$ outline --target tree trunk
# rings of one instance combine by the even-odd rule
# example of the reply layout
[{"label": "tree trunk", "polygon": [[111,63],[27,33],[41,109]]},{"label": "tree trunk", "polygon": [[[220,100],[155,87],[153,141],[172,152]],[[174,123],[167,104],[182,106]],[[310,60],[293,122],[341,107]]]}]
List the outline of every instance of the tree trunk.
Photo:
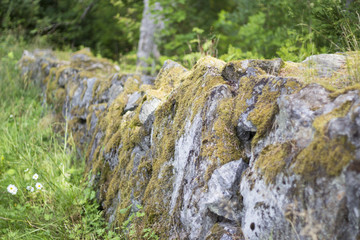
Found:
[{"label": "tree trunk", "polygon": [[[160,54],[158,50],[156,41],[155,37],[158,32],[163,28],[163,23],[160,14],[154,14],[150,11],[149,0],[144,0],[144,7],[140,30],[140,36],[137,54],[137,69],[145,73],[152,72],[149,68],[150,66],[154,66],[155,62],[160,56]],[[160,4],[156,2],[155,5],[155,10],[161,10]]]}]

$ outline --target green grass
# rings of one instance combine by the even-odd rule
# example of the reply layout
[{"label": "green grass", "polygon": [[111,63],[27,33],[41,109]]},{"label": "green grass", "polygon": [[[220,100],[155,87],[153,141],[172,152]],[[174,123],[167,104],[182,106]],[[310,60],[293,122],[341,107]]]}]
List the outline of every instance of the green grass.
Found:
[{"label": "green grass", "polygon": [[[52,126],[59,123],[54,122],[51,107],[42,105],[41,89],[32,83],[20,78],[20,71],[17,66],[17,62],[20,58],[23,50],[32,48],[29,44],[25,44],[22,40],[13,36],[0,37],[0,193],[0,239],[116,239],[113,232],[106,231],[106,223],[99,210],[99,205],[95,200],[95,192],[88,187],[87,181],[83,179],[83,160],[78,158],[71,142],[71,135],[67,144],[64,144],[63,137],[53,131]],[[16,195],[9,193],[6,188],[11,184],[15,185],[17,189]],[[36,189],[35,183],[41,183],[44,187],[40,190]],[[34,187],[34,192],[26,190],[27,186]],[[33,179],[34,174],[38,174],[38,180]]]}]

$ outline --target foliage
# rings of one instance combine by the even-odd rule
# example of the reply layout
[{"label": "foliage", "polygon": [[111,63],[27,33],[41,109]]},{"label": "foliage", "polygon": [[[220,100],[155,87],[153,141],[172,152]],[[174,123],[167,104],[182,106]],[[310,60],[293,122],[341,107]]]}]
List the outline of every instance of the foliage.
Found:
[{"label": "foliage", "polygon": [[119,210],[120,214],[126,215],[130,210],[131,212],[126,221],[123,222],[122,226],[122,230],[123,238],[126,239],[138,239],[142,237],[142,239],[153,240],[158,240],[159,238],[151,228],[145,228],[141,227],[141,222],[144,217],[145,217],[145,213],[142,206],[138,204],[134,207],[135,211],[133,211],[133,206],[131,205],[130,204],[127,208],[121,209]]},{"label": "foliage", "polygon": [[208,33],[204,37],[211,40],[214,39],[213,23],[216,19],[218,14],[222,9],[230,11],[235,3],[233,0],[218,1],[214,0],[201,0],[197,1],[185,0],[176,1],[168,0],[153,0],[152,3],[159,2],[162,7],[162,9],[159,14],[163,15],[166,20],[164,29],[162,32],[161,40],[164,44],[160,45],[161,52],[166,55],[171,56],[176,55],[178,57],[193,51],[190,49],[196,49],[198,43],[192,40],[197,39],[199,32],[193,31],[195,29],[200,29],[204,31],[199,34]]},{"label": "foliage", "polygon": [[[22,49],[26,46],[23,40],[9,36],[1,38],[0,45],[0,119],[1,123],[0,136],[0,239],[97,239],[101,238],[116,239],[113,232],[108,232],[98,204],[95,199],[95,192],[87,187],[86,181],[82,181],[83,167],[83,161],[78,158],[70,136],[65,146],[60,135],[53,132],[53,127],[56,122],[49,106],[41,105],[40,89],[32,83],[20,79],[20,74],[16,64],[22,53]],[[7,187],[14,184],[13,188],[18,191],[9,191]]]},{"label": "foliage", "polygon": [[[310,0],[306,1],[276,0],[260,0],[256,1],[242,0],[226,0],[222,1],[210,0],[181,0],[177,1],[167,0],[149,0],[153,6],[156,1],[162,6],[161,10],[152,10],[163,16],[165,27],[157,38],[160,51],[163,56],[168,56],[176,60],[185,58],[184,62],[192,64],[199,55],[206,55],[206,51],[202,50],[199,46],[217,46],[210,55],[216,55],[223,59],[266,58],[281,57],[286,60],[299,61],[312,54],[349,50],[355,50],[354,46],[348,45],[350,38],[360,39],[360,31],[358,27],[360,6],[356,0]],[[116,60],[128,54],[133,55],[138,45],[139,31],[143,8],[143,0],[89,0],[77,1],[65,0],[61,1],[29,0],[5,0],[0,2],[0,31],[9,30],[24,33],[27,39],[40,35],[45,35],[57,46],[62,47],[66,46],[77,47],[82,45],[90,48],[98,54]],[[153,71],[160,67],[152,67]]]},{"label": "foliage", "polygon": [[3,21],[0,24],[0,31],[10,30],[24,33],[28,39],[40,35],[46,35],[51,42],[60,47],[69,46],[74,47],[78,47],[82,45],[92,48],[95,52],[112,59],[118,59],[120,55],[129,52],[135,48],[139,35],[138,31],[141,18],[142,8],[141,0],[106,1],[92,0],[74,1],[70,0],[54,1],[38,0],[14,1],[6,0],[0,2],[0,17]]}]

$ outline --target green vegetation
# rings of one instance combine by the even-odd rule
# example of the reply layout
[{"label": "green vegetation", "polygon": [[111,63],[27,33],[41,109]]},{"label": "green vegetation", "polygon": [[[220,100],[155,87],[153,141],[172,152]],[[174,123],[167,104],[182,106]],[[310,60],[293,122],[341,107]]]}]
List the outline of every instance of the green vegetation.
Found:
[{"label": "green vegetation", "polygon": [[[157,38],[162,61],[168,58],[183,62],[187,67],[193,64],[202,55],[210,55],[228,61],[235,59],[256,58],[269,58],[280,57],[286,60],[297,61],[302,60],[306,57],[318,53],[357,50],[360,37],[359,19],[360,5],[356,0],[315,0],[303,1],[281,0],[260,0],[256,1],[242,0],[195,0],[149,0],[152,7],[156,1],[162,6],[162,10],[153,10],[154,13],[161,14],[165,20],[165,26]],[[59,1],[29,0],[5,0],[0,3],[0,31],[4,33],[9,31],[25,35],[27,40],[39,36],[44,36],[56,46],[66,48],[70,46],[73,50],[83,46],[90,47],[95,53],[123,63],[135,63],[139,37],[139,30],[144,6],[142,0],[109,0],[103,1],[91,0],[75,1],[67,0]],[[124,68],[129,68],[129,64],[122,64]]]},{"label": "green vegetation", "polygon": [[[97,100],[111,85],[110,74],[115,72],[112,62],[99,58],[103,56],[119,62],[121,74],[136,71],[136,53],[143,8],[143,0],[85,0],[81,1],[3,0],[0,6],[0,93],[0,239],[135,239],[157,239],[167,236],[170,224],[177,224],[169,214],[169,193],[173,187],[172,180],[174,176],[172,166],[164,164],[174,155],[176,141],[187,129],[186,120],[193,120],[198,113],[204,121],[207,116],[201,110],[219,89],[230,96],[221,96],[213,126],[203,126],[202,147],[198,161],[205,158],[211,162],[201,183],[204,189],[214,170],[219,166],[245,156],[234,127],[240,116],[246,109],[256,87],[263,81],[267,81],[248,118],[258,129],[251,143],[254,147],[271,129],[278,107],[274,103],[279,96],[281,88],[286,87],[290,93],[298,90],[307,83],[317,82],[330,89],[332,98],[352,89],[360,89],[359,45],[360,33],[360,6],[356,1],[318,0],[305,1],[277,0],[197,0],[150,0],[151,4],[159,2],[163,8],[152,12],[163,16],[165,27],[156,39],[161,53],[160,61],[170,58],[193,70],[188,71],[180,65],[160,72],[154,86],[140,86],[140,75],[129,76],[124,84],[124,90],[108,107],[108,111],[88,110],[100,119],[95,131],[105,133],[101,143],[93,153],[92,166],[86,166],[75,150],[75,144],[88,158],[93,142],[88,146],[79,144],[83,132],[68,132],[80,119],[64,122],[60,114],[66,91],[58,86],[59,76],[66,70],[75,69],[82,76],[97,77],[92,97]],[[346,105],[324,116],[316,118],[313,125],[318,135],[312,143],[295,156],[288,156],[293,150],[292,142],[264,147],[255,165],[262,173],[267,183],[273,182],[278,174],[291,165],[295,173],[310,179],[320,173],[336,177],[353,157],[353,148],[343,136],[329,141],[323,128],[332,118],[344,116],[351,107]],[[288,62],[283,65],[279,76],[295,76],[283,82],[268,76],[260,68],[256,77],[244,77],[236,90],[224,80],[221,74],[227,62],[240,68],[242,62],[234,59],[279,57],[292,61],[301,61],[311,54],[336,52],[347,52],[347,65],[328,78],[318,79],[314,70],[300,64]],[[83,49],[78,52],[88,55],[89,62],[72,61],[57,68],[51,68],[49,76],[44,80],[47,104],[42,104],[41,89],[26,78],[21,79],[17,63],[23,50],[41,46],[46,42],[56,49],[75,50],[90,46],[92,53]],[[153,132],[155,148],[152,161],[143,158],[135,172],[133,149],[146,134],[139,120],[141,104],[154,97],[165,102],[157,109]],[[144,96],[137,101],[140,107],[124,114],[124,110],[130,94],[141,92]],[[112,227],[108,226],[101,210],[116,205]],[[112,171],[102,155],[116,152],[119,162]],[[84,179],[85,167],[87,176],[101,176],[96,186],[98,194],[89,187],[89,179]],[[69,83],[69,98],[73,97],[79,83]],[[218,236],[224,229],[216,223],[210,236]],[[133,198],[142,198],[144,207],[130,205]],[[87,69],[97,60],[103,65],[103,69]],[[72,108],[73,115],[85,113],[85,108]],[[121,192],[121,202],[117,205],[113,202]],[[174,213],[182,206],[178,200]],[[86,122],[89,126],[91,118],[90,113]],[[158,71],[160,64],[156,66],[150,67]],[[290,157],[294,160],[291,164],[286,159]]]},{"label": "green vegetation", "polygon": [[[95,199],[95,192],[87,186],[87,182],[83,178],[84,161],[78,158],[70,135],[67,142],[63,142],[61,133],[69,135],[65,129],[65,123],[60,122],[49,106],[41,105],[40,89],[31,82],[21,80],[19,71],[16,64],[20,57],[24,48],[32,48],[20,39],[8,37],[1,39],[0,48],[0,112],[0,192],[0,239],[116,239],[113,232],[106,232],[106,224],[101,214],[99,205]],[[60,129],[60,133],[54,133],[54,128]]]}]

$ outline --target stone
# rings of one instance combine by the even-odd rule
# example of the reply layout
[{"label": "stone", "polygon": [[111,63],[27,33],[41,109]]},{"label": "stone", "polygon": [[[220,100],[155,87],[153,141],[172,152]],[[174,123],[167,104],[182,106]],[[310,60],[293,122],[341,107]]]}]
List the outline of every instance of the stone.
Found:
[{"label": "stone", "polygon": [[152,98],[151,100],[148,100],[144,102],[141,108],[139,115],[139,119],[142,124],[144,124],[147,119],[148,119],[149,115],[153,114],[153,113],[161,103],[161,100],[156,98]]},{"label": "stone", "polygon": [[239,204],[240,200],[237,198],[236,193],[239,187],[241,175],[248,165],[241,160],[231,162],[226,164],[215,170],[210,179],[208,183],[208,191],[206,205],[209,210],[214,213],[218,215],[233,221],[240,221],[239,210]]},{"label": "stone", "polygon": [[223,76],[225,80],[231,83],[236,83],[244,76],[253,77],[262,73],[258,70],[261,70],[268,74],[277,76],[279,74],[281,67],[284,63],[283,63],[282,59],[278,58],[273,60],[254,60],[254,59],[238,61],[234,61],[227,63],[225,67],[222,72],[222,76]]},{"label": "stone", "polygon": [[133,111],[138,106],[137,102],[142,96],[141,92],[135,92],[130,95],[129,96],[128,101],[124,109],[124,112],[131,111]]},{"label": "stone", "polygon": [[319,77],[331,77],[333,73],[334,72],[335,72],[340,68],[346,63],[346,56],[338,54],[320,54],[318,55],[314,55],[306,58],[303,62],[304,63],[310,68],[312,68],[316,70]]}]

